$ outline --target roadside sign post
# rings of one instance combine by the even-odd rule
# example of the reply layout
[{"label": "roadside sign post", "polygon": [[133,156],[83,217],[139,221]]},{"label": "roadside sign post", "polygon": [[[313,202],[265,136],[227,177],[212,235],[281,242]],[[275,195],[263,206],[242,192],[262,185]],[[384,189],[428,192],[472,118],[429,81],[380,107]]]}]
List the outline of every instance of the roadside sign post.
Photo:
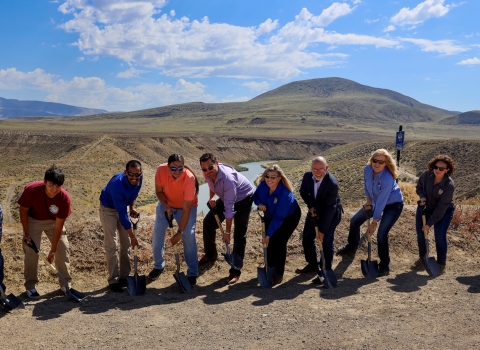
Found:
[{"label": "roadside sign post", "polygon": [[396,132],[396,143],[395,147],[397,152],[397,165],[399,168],[400,162],[400,151],[403,150],[404,146],[404,131],[401,130],[403,129],[402,125],[399,126],[399,130],[400,131]]}]

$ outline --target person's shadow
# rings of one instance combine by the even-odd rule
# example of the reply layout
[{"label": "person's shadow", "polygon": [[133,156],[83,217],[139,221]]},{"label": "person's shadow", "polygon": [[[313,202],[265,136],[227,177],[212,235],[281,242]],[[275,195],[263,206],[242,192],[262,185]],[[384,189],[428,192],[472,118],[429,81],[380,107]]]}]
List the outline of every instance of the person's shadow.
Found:
[{"label": "person's shadow", "polygon": [[480,293],[480,275],[476,275],[478,276],[469,276],[457,277],[457,281],[462,284],[470,286],[469,287],[467,291],[470,293]]},{"label": "person's shadow", "polygon": [[432,279],[430,276],[420,275],[415,271],[412,271],[404,273],[398,274],[393,278],[389,278],[385,281],[393,285],[390,288],[394,291],[399,292],[406,293],[410,293],[421,290],[420,286],[421,287],[426,286],[429,280]]}]

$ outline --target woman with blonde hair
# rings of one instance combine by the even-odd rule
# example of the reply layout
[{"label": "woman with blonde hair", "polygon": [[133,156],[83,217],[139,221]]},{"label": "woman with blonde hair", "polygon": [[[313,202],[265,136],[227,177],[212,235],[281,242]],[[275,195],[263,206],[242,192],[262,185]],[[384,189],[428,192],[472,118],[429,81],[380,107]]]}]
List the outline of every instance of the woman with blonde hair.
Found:
[{"label": "woman with blonde hair", "polygon": [[348,240],[348,244],[338,250],[337,255],[354,254],[360,243],[360,228],[362,224],[370,218],[373,218],[367,230],[367,234],[372,234],[379,225],[377,234],[378,250],[378,254],[380,259],[379,268],[379,277],[389,275],[390,267],[389,268],[390,259],[389,252],[388,233],[398,219],[403,209],[403,195],[396,181],[398,173],[394,160],[388,151],[384,149],[378,149],[372,153],[368,162],[364,169],[364,190],[366,197],[366,202],[363,206],[350,220],[350,226]]},{"label": "woman with blonde hair", "polygon": [[268,267],[276,267],[276,280],[272,283],[277,284],[282,282],[285,268],[287,248],[287,243],[293,232],[297,226],[301,215],[301,211],[293,193],[292,185],[285,175],[282,169],[276,163],[266,169],[260,178],[258,186],[254,194],[253,199],[259,210],[264,212],[266,236],[263,241],[267,248]]},{"label": "woman with blonde hair", "polygon": [[[450,176],[456,171],[456,165],[452,158],[446,155],[438,155],[430,160],[427,165],[427,169],[419,178],[416,188],[416,192],[420,199],[416,214],[416,228],[420,259],[414,264],[414,268],[418,268],[423,264],[421,259],[426,253],[426,246],[423,230],[429,231],[433,225],[437,255],[437,260],[441,275],[445,272],[447,249],[447,239],[446,234],[454,214],[455,206],[453,201],[454,187],[454,183]],[[426,225],[423,225],[422,214],[426,215]]]}]

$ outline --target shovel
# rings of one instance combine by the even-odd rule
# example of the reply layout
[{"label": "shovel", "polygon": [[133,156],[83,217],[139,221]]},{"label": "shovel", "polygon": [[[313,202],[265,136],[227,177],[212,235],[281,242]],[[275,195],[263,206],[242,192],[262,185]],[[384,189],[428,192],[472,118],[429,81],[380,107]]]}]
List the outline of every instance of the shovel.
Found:
[{"label": "shovel", "polygon": [[[434,257],[429,257],[429,247],[428,230],[424,230],[425,243],[426,247],[426,254],[421,259],[426,270],[429,275],[430,276],[435,277],[439,275],[439,267]],[[427,225],[426,224],[426,218],[425,214],[422,213],[422,218],[423,226]]]},{"label": "shovel", "polygon": [[[367,260],[361,260],[361,268],[363,276],[370,279],[375,279],[378,277],[379,271],[378,263],[376,260],[372,261],[371,258],[371,234],[368,233],[368,228],[366,233],[368,241],[368,255]],[[368,226],[370,226],[370,219],[368,219]]]},{"label": "shovel", "polygon": [[42,251],[37,248],[35,243],[31,238],[29,244],[25,239],[24,242],[25,244],[36,252],[48,267],[64,282],[66,290],[65,294],[77,302],[81,302],[85,297],[84,294],[70,287],[68,283],[64,278],[57,270],[47,259]]},{"label": "shovel", "polygon": [[[231,254],[229,245],[226,241],[225,243],[226,247],[226,252],[225,254],[221,253],[224,257],[226,262],[233,268],[237,270],[241,270],[243,266],[243,261],[240,256],[236,253]],[[208,208],[213,212],[215,219],[223,237],[224,233],[223,227],[221,223],[218,215],[217,208],[215,207],[211,208],[210,203],[207,203]]]},{"label": "shovel", "polygon": [[25,307],[22,301],[18,298],[12,294],[6,296],[4,291],[0,284],[0,306],[7,312],[8,312],[20,309],[24,309]]},{"label": "shovel", "polygon": [[[267,247],[264,243],[263,245],[264,257],[264,261],[265,265],[263,268],[259,267],[257,269],[257,277],[260,284],[262,288],[267,288],[269,289],[273,287],[276,276],[276,268],[268,267],[267,252]],[[265,237],[265,220],[263,215],[262,215],[259,210],[258,214],[260,217],[262,225],[262,242]]]},{"label": "shovel", "polygon": [[[317,266],[317,273],[320,280],[327,289],[333,288],[337,288],[337,279],[333,271],[325,269],[325,260],[323,250],[323,242],[317,238],[317,241],[318,246],[317,253],[320,252],[320,260]],[[317,217],[310,216],[310,218],[313,222],[315,227],[316,237],[318,237],[318,233],[319,234]]]},{"label": "shovel", "polygon": [[[173,276],[175,279],[182,292],[183,293],[187,292],[191,290],[191,286],[187,278],[183,272],[180,272],[180,261],[178,249],[177,244],[173,245],[176,263],[176,270]],[[173,215],[169,216],[167,211],[165,211],[165,216],[168,223],[171,234],[173,237]]]},{"label": "shovel", "polygon": [[[127,276],[127,284],[128,282],[127,289],[128,293],[132,296],[139,296],[144,294],[146,289],[146,279],[145,275],[139,276],[137,268],[138,267],[137,244],[134,248],[134,276]],[[137,232],[137,225],[140,218],[140,214],[138,214],[136,221],[130,219],[133,227],[133,232],[135,239]]]}]

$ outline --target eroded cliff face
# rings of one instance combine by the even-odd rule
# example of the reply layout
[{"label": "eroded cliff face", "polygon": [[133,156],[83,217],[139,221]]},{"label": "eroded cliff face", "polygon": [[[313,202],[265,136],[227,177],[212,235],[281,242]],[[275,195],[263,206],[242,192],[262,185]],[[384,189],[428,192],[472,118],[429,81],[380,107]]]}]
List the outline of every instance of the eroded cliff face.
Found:
[{"label": "eroded cliff face", "polygon": [[66,176],[65,187],[71,196],[76,215],[88,215],[95,214],[98,203],[99,193],[114,173],[122,172],[127,161],[137,159],[143,164],[144,183],[139,200],[143,202],[155,201],[154,187],[154,174],[158,165],[166,161],[170,154],[179,153],[183,155],[188,165],[201,177],[198,159],[204,153],[209,152],[215,154],[220,161],[234,165],[245,162],[272,159],[305,159],[321,154],[327,149],[340,143],[318,140],[299,140],[284,138],[257,138],[203,135],[123,134],[99,134],[77,133],[73,134],[45,133],[30,133],[0,131],[0,159],[3,165],[0,169],[0,175],[3,180],[0,184],[0,201],[11,211],[10,220],[16,220],[16,201],[26,183],[42,180],[45,170],[54,163],[62,169]]}]

